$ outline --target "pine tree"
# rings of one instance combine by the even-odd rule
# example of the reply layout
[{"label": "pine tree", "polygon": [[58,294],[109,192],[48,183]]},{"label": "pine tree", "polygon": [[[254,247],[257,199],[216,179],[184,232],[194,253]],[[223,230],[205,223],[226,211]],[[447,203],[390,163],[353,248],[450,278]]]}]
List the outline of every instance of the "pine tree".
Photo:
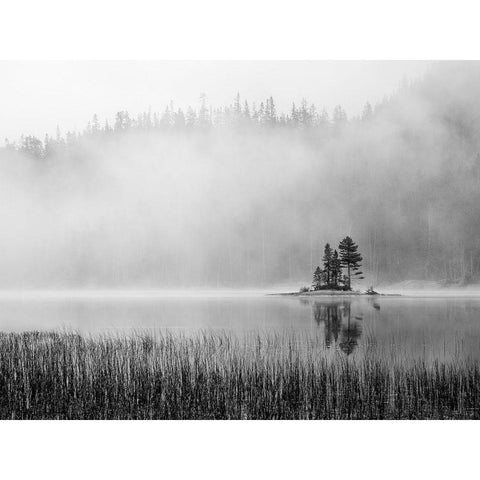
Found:
[{"label": "pine tree", "polygon": [[299,121],[299,114],[295,104],[296,103],[292,103],[292,105],[290,117],[290,121],[293,126],[297,126]]},{"label": "pine tree", "polygon": [[238,92],[234,100],[234,106],[233,108],[235,116],[237,120],[240,118],[241,114],[241,98],[239,93]]},{"label": "pine tree", "polygon": [[169,107],[167,106],[160,120],[160,126],[163,128],[167,129],[171,127],[173,123],[172,113]]},{"label": "pine tree", "polygon": [[264,123],[265,121],[265,106],[263,102],[261,102],[258,111],[258,122],[260,123]]},{"label": "pine tree", "polygon": [[148,112],[144,112],[143,115],[143,124],[145,129],[150,130],[152,127],[152,120],[151,109],[150,106]]},{"label": "pine tree", "polygon": [[126,115],[128,115],[127,112],[121,111],[116,113],[115,118],[114,129],[116,132],[127,129],[127,120]]},{"label": "pine tree", "polygon": [[269,97],[271,98],[267,98],[266,102],[265,111],[264,123],[271,125],[275,124],[277,119],[276,109],[273,97]]},{"label": "pine tree", "polygon": [[333,111],[333,122],[335,126],[340,126],[346,123],[347,121],[347,117],[346,113],[341,106],[342,105],[336,105]]},{"label": "pine tree", "polygon": [[247,101],[245,101],[244,106],[243,114],[245,119],[248,121],[250,120],[250,111],[249,106]]},{"label": "pine tree", "polygon": [[24,136],[22,134],[21,140],[21,144],[19,150],[28,154],[36,158],[40,159],[44,157],[44,146],[42,141],[36,137],[32,135]]},{"label": "pine tree", "polygon": [[[77,135],[75,132],[67,131],[66,135],[66,139],[65,143],[61,144],[61,146],[66,146],[69,148],[73,148],[77,140]],[[56,142],[56,143],[56,147],[58,150],[59,146],[58,142]]]},{"label": "pine tree", "polygon": [[48,134],[45,135],[44,144],[44,157],[47,158],[53,155],[54,151],[54,143],[50,138]]},{"label": "pine tree", "polygon": [[347,236],[340,242],[339,246],[341,265],[347,269],[346,281],[346,285],[345,285],[348,290],[351,290],[351,286],[352,276],[356,276],[359,280],[365,278],[360,275],[364,274],[359,270],[361,266],[362,258],[361,254],[358,251],[358,245],[353,241],[351,237]]},{"label": "pine tree", "polygon": [[362,114],[362,119],[363,121],[367,121],[371,119],[373,114],[373,110],[371,104],[367,102],[364,107]]},{"label": "pine tree", "polygon": [[252,108],[252,113],[251,117],[254,122],[257,123],[258,123],[259,119],[259,116],[255,101],[254,103],[253,101]]},{"label": "pine tree", "polygon": [[317,107],[313,104],[311,104],[308,111],[309,125],[310,126],[317,126],[318,124],[318,116],[316,108]]},{"label": "pine tree", "polygon": [[190,105],[187,110],[187,112],[185,122],[187,129],[191,129],[195,126],[197,122],[197,118],[196,113],[192,108]]},{"label": "pine tree", "polygon": [[332,274],[332,265],[333,253],[329,243],[327,243],[324,248],[324,255],[322,259],[324,268],[325,278],[327,286],[331,286],[332,277],[331,272]]},{"label": "pine tree", "polygon": [[318,265],[313,276],[313,281],[312,285],[314,290],[319,290],[322,285],[323,279],[323,272]]},{"label": "pine tree", "polygon": [[331,267],[331,282],[334,287],[338,288],[340,283],[342,279],[342,273],[341,262],[337,250],[334,250],[334,252],[332,256]]},{"label": "pine tree", "polygon": [[100,125],[97,114],[94,114],[92,119],[91,128],[91,132],[96,135],[100,133]]},{"label": "pine tree", "polygon": [[328,113],[326,109],[324,108],[318,118],[318,126],[319,126],[323,128],[328,127],[330,124],[330,118]]},{"label": "pine tree", "polygon": [[308,127],[309,125],[309,118],[308,107],[306,99],[302,99],[301,105],[298,114],[298,120],[299,124],[303,127]]},{"label": "pine tree", "polygon": [[198,113],[198,126],[204,128],[208,127],[211,123],[210,118],[209,111],[207,107],[207,96],[205,93],[201,93],[200,96],[200,107]]}]

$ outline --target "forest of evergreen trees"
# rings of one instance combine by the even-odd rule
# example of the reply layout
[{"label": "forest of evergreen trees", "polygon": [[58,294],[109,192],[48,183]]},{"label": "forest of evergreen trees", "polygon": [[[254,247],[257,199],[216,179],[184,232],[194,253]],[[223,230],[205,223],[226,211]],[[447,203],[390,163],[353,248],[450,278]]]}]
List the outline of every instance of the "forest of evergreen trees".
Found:
[{"label": "forest of evergreen trees", "polygon": [[[347,124],[347,114],[339,104],[334,108],[331,118],[325,109],[319,112],[314,104],[308,104],[304,98],[298,107],[294,102],[289,113],[278,113],[272,96],[257,105],[253,102],[251,107],[246,99],[242,104],[240,93],[236,95],[232,105],[216,108],[207,105],[207,97],[202,93],[199,106],[195,109],[189,106],[185,112],[180,108],[175,108],[173,102],[161,113],[149,111],[135,116],[126,111],[117,111],[113,124],[106,119],[101,123],[98,117],[95,113],[82,132],[68,131],[63,136],[58,126],[55,136],[45,135],[44,140],[31,135],[22,135],[18,141],[11,142],[5,138],[5,148],[25,153],[39,159],[60,155],[73,148],[84,139],[117,135],[127,132],[188,132],[194,130],[204,131],[213,128],[235,128],[242,131],[271,127],[280,128],[309,129],[321,132]],[[366,103],[362,116],[352,118],[351,123],[369,119],[373,111],[370,103]]]},{"label": "forest of evergreen trees", "polygon": [[[362,247],[364,257],[363,272],[370,285],[413,279],[437,280],[445,283],[466,284],[480,280],[480,70],[474,66],[451,65],[434,70],[418,83],[402,85],[393,95],[372,107],[368,102],[360,116],[350,117],[339,105],[330,113],[304,101],[287,112],[278,111],[273,97],[255,105],[237,95],[229,106],[218,108],[210,105],[203,94],[197,107],[183,110],[171,104],[160,113],[148,111],[136,116],[123,110],[107,122],[94,115],[83,132],[57,132],[42,139],[27,135],[14,142],[11,138],[0,151],[0,167],[3,177],[0,212],[5,234],[0,240],[0,283],[13,282],[91,284],[201,285],[224,286],[264,285],[285,282],[306,282],[321,261],[326,240],[349,231]],[[38,229],[34,240],[25,233],[27,224]]]}]

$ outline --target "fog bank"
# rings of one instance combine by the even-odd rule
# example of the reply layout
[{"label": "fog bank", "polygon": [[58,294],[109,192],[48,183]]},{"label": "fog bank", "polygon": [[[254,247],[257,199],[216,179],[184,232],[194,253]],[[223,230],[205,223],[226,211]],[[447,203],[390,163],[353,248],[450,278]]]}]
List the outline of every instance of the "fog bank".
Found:
[{"label": "fog bank", "polygon": [[359,243],[368,283],[378,284],[414,278],[460,283],[474,281],[480,274],[480,201],[480,68],[476,62],[439,65],[422,80],[402,88],[358,118],[345,118],[338,109],[329,118],[307,105],[285,115],[273,109],[255,119],[252,106],[247,118],[243,101],[219,112],[207,104],[202,108],[180,128],[173,111],[154,123],[144,119],[107,129],[91,124],[83,135],[49,141],[38,150],[35,141],[25,139],[0,151],[0,286],[20,288],[113,287],[240,287],[309,282],[313,268],[320,263],[324,242],[335,244],[348,233]]}]

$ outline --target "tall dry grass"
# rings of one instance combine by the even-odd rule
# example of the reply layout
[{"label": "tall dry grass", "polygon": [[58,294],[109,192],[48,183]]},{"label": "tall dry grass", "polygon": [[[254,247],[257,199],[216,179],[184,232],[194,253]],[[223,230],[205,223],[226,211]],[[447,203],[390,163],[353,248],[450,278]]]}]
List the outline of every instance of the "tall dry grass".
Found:
[{"label": "tall dry grass", "polygon": [[355,359],[340,354],[327,355],[318,338],[304,338],[296,334],[252,336],[240,339],[227,333],[202,333],[192,338],[169,334],[138,333],[128,336],[84,337],[75,333],[57,332],[49,333],[32,332],[24,333],[0,334],[0,418],[7,419],[422,419],[480,418],[480,367],[476,361],[460,360],[444,363],[388,357],[371,351]]}]

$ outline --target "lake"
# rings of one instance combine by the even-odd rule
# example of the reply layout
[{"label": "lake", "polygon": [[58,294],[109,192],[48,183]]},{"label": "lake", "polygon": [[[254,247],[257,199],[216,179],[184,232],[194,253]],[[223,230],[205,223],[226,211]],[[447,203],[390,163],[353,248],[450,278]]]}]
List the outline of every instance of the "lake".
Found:
[{"label": "lake", "polygon": [[480,297],[470,296],[433,296],[309,298],[268,296],[257,292],[243,293],[231,293],[205,292],[196,294],[145,292],[100,292],[43,292],[3,293],[0,297],[0,330],[6,332],[65,329],[78,331],[84,334],[113,333],[129,333],[140,330],[164,330],[191,335],[203,330],[227,331],[239,336],[258,332],[262,334],[280,334],[286,331],[299,333],[302,337],[321,336],[326,351],[338,352],[342,355],[360,355],[372,346],[385,352],[394,351],[403,355],[443,360],[461,357],[480,359]]}]

